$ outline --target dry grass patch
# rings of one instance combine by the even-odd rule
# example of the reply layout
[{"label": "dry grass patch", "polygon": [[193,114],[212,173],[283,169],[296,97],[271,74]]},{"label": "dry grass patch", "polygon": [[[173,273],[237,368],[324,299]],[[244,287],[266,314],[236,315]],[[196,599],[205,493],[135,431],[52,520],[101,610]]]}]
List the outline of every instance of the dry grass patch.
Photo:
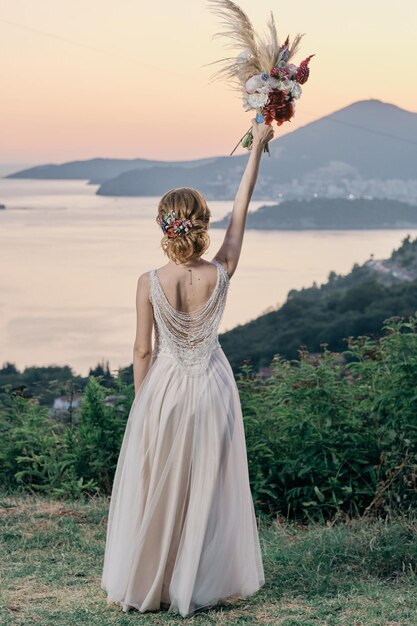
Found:
[{"label": "dry grass patch", "polygon": [[[280,523],[260,523],[260,536],[265,568],[266,585],[249,599],[231,598],[208,610],[201,611],[186,619],[166,611],[141,613],[135,610],[126,615],[118,605],[109,606],[100,584],[100,579],[105,540],[108,500],[95,498],[85,502],[59,502],[36,496],[0,498],[0,523],[3,533],[3,554],[0,560],[0,566],[3,570],[3,613],[0,617],[2,626],[118,626],[180,626],[244,626],[248,624],[279,626],[417,626],[417,600],[412,573],[401,573],[397,556],[400,550],[406,563],[413,562],[413,538],[395,531],[394,526],[359,524],[332,528],[313,524],[309,527]],[[400,575],[392,582],[389,575],[398,570]],[[379,560],[373,565],[375,553]],[[411,521],[411,529],[417,528]]]},{"label": "dry grass patch", "polygon": [[54,587],[44,584],[40,584],[38,579],[28,577],[18,584],[14,584],[12,588],[7,589],[3,591],[4,604],[9,615],[14,615],[18,614],[29,621],[32,614],[40,610],[47,613],[52,613],[58,610],[63,613],[69,612],[76,606],[80,607],[91,608],[101,600],[101,594],[97,591],[99,588],[99,579],[96,577],[87,577],[82,580],[87,584],[81,586],[68,588],[64,587]]}]

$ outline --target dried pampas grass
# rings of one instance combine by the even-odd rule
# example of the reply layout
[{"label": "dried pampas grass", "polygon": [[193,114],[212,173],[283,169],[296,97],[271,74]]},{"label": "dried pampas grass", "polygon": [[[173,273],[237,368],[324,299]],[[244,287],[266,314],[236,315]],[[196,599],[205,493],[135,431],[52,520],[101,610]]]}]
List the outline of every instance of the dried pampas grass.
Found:
[{"label": "dried pampas grass", "polygon": [[[237,89],[241,89],[248,79],[256,74],[268,71],[277,64],[281,45],[279,41],[272,10],[267,25],[267,32],[263,35],[257,34],[246,12],[231,0],[208,0],[209,9],[219,17],[221,23],[224,27],[223,31],[215,33],[213,37],[222,37],[228,39],[228,47],[240,50],[239,56],[227,57],[213,62],[207,65],[220,64],[224,65],[211,76],[212,81],[220,78],[230,80]],[[288,50],[288,61],[298,52],[300,42],[304,34],[297,34]]]}]

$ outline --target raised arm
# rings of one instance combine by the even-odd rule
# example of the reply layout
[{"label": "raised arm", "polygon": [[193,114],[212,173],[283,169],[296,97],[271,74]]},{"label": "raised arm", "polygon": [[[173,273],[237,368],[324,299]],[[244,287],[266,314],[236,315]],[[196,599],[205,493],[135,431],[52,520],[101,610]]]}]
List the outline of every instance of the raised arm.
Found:
[{"label": "raised arm", "polygon": [[273,129],[269,125],[257,123],[253,118],[252,123],[253,144],[248,161],[237,191],[233,206],[232,212],[223,242],[213,260],[217,260],[225,266],[230,277],[233,275],[237,266],[241,251],[248,209],[251,198],[256,182],[259,170],[259,166],[264,146],[273,137],[274,133]]}]

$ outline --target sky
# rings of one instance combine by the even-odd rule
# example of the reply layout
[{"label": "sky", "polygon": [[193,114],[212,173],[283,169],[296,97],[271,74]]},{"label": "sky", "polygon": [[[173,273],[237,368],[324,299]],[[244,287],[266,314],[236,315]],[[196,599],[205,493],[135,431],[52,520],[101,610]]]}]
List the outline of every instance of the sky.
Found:
[{"label": "sky", "polygon": [[[96,157],[182,159],[228,154],[250,125],[252,114],[243,110],[239,95],[223,81],[209,81],[215,67],[206,65],[231,53],[220,39],[211,37],[219,28],[218,18],[209,11],[206,0],[39,0],[0,0],[0,163],[38,164]],[[280,3],[269,0],[240,0],[239,4],[248,14],[257,29],[264,29],[270,10],[274,13],[280,41],[299,32],[305,33],[296,62],[313,53],[310,78],[305,87],[294,119],[279,128],[274,125],[276,137],[359,100],[376,98],[412,111],[417,111],[417,40],[415,33],[417,22],[417,1],[409,0],[394,3],[384,0],[302,0]]]}]

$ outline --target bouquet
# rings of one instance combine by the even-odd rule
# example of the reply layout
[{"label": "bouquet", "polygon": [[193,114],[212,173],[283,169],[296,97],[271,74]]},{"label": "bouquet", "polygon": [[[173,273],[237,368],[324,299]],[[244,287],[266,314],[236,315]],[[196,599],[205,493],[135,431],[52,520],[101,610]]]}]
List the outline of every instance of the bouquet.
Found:
[{"label": "bouquet", "polygon": [[[291,62],[298,50],[303,34],[297,34],[290,45],[289,36],[280,46],[272,11],[267,26],[267,33],[263,37],[256,33],[252,24],[245,12],[231,0],[209,0],[212,11],[219,15],[226,30],[215,34],[214,37],[221,36],[230,40],[229,45],[241,50],[236,57],[229,57],[213,63],[223,63],[223,67],[214,74],[212,78],[225,78],[241,93],[245,111],[256,110],[256,122],[270,124],[275,121],[279,127],[294,116],[296,101],[300,98],[302,91],[301,85],[305,84],[309,77],[310,70],[309,63],[314,54],[307,57],[298,66]],[[250,150],[253,140],[250,128],[231,152],[232,155],[240,144]],[[268,144],[263,149],[270,154]]]}]

